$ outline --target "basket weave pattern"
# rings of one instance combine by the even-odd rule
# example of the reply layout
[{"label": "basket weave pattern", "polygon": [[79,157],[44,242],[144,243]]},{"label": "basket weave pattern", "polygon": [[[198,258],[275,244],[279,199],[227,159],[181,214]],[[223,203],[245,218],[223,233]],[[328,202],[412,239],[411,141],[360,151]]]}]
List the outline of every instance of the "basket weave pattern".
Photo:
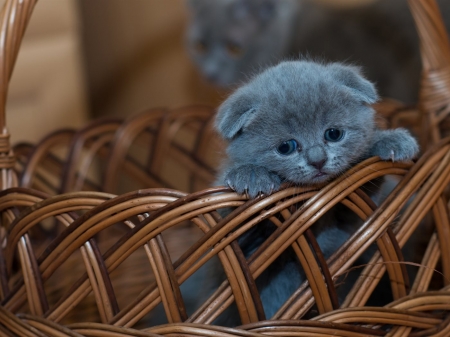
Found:
[{"label": "basket weave pattern", "polygon": [[[437,7],[432,0],[410,0],[421,40],[424,63],[422,99],[418,110],[392,110],[392,104],[378,107],[393,125],[408,119],[420,133],[427,150],[415,163],[393,163],[371,158],[349,170],[346,174],[322,188],[286,186],[278,192],[251,200],[224,187],[210,188],[221,146],[210,129],[214,110],[203,107],[148,111],[124,121],[112,120],[96,121],[79,130],[60,130],[49,135],[38,144],[18,144],[11,150],[7,141],[0,151],[3,190],[0,194],[0,211],[2,215],[0,262],[0,336],[348,336],[450,336],[450,224],[448,194],[450,179],[450,138],[442,138],[450,96],[450,81],[446,81],[450,65],[448,39],[439,24]],[[307,278],[273,317],[266,318],[255,281],[289,246],[294,250]],[[311,229],[320,217],[339,202],[365,222],[330,258],[325,259]],[[2,13],[1,77],[5,101],[8,82],[26,24],[36,1],[7,1]],[[245,257],[236,241],[239,235],[269,218],[278,228],[250,257]],[[366,183],[383,176],[397,176],[398,184],[378,207],[360,188]],[[221,284],[192,305],[192,291],[203,294],[202,272],[213,262],[226,276]],[[371,307],[366,304],[384,275],[388,276],[393,302],[383,307]],[[243,325],[234,329],[210,324],[234,302]],[[404,246],[418,247],[423,244],[413,278],[408,273]],[[337,289],[349,271],[358,275],[343,304],[338,303]],[[351,271],[359,257],[372,251],[370,261]],[[430,233],[425,242],[416,239],[423,227]],[[222,219],[220,210],[230,207],[235,210]],[[2,126],[7,140],[3,105],[3,110]],[[155,325],[161,315],[165,325]],[[182,289],[188,284],[198,285],[194,288]]]}]

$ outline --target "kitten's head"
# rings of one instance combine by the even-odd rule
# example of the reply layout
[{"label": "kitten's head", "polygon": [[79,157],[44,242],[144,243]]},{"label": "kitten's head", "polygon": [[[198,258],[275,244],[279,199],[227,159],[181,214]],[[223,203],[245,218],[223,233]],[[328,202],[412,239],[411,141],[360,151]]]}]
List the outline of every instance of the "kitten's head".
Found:
[{"label": "kitten's head", "polygon": [[215,125],[220,134],[229,142],[227,152],[231,163],[240,165],[251,164],[262,166],[276,173],[286,180],[299,184],[317,184],[332,179],[346,170],[364,156],[371,145],[374,129],[374,111],[369,105],[379,99],[372,83],[362,77],[358,68],[337,63],[323,64],[305,61],[282,62],[282,63],[265,71],[231,95],[219,108]]},{"label": "kitten's head", "polygon": [[190,55],[202,73],[208,80],[221,87],[229,87],[242,81],[249,74],[254,73],[280,59],[288,53],[292,36],[292,26],[294,22],[294,15],[297,10],[299,0],[189,0],[189,7],[192,15],[187,32],[187,44]]}]

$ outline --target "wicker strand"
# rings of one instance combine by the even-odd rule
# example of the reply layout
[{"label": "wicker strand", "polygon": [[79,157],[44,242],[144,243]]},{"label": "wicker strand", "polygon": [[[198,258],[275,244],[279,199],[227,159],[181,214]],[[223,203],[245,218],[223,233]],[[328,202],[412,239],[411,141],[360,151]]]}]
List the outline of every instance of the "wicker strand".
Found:
[{"label": "wicker strand", "polygon": [[435,0],[408,0],[411,11],[415,21],[420,40],[420,48],[423,66],[421,87],[419,95],[419,105],[422,115],[421,145],[424,150],[430,143],[435,145],[442,137],[442,132],[440,128],[440,123],[448,116],[450,107],[450,45],[448,37],[439,9]]},{"label": "wicker strand", "polygon": [[17,185],[17,178],[12,169],[15,164],[15,158],[12,152],[9,140],[9,133],[6,126],[6,103],[9,83],[17,57],[19,50],[20,44],[36,1],[37,0],[8,0],[0,13],[0,135],[0,165],[1,183],[0,190]]}]

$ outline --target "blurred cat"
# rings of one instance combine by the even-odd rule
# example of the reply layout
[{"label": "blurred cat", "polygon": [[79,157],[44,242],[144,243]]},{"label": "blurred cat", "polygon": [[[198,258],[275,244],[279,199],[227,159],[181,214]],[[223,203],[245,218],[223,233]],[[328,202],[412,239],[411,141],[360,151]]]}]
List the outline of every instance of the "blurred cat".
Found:
[{"label": "blurred cat", "polygon": [[[349,8],[330,7],[313,0],[189,0],[189,7],[192,15],[187,34],[188,49],[193,60],[205,77],[214,84],[226,88],[233,87],[243,82],[249,77],[282,60],[306,56],[327,61],[350,62],[364,67],[367,79],[375,83],[381,96],[395,98],[406,103],[416,103],[420,74],[420,59],[417,32],[406,0],[378,0],[366,5]],[[438,0],[448,30],[450,30],[450,2],[446,0]]]},{"label": "blurred cat", "polygon": [[[218,184],[228,185],[239,193],[246,193],[252,198],[261,193],[267,194],[277,190],[283,182],[301,185],[315,185],[322,184],[342,174],[353,165],[371,156],[378,156],[384,160],[403,161],[412,159],[419,151],[416,140],[405,129],[385,130],[377,129],[374,120],[374,112],[370,105],[379,99],[374,85],[362,76],[359,68],[338,63],[325,64],[308,61],[288,61],[267,69],[232,94],[219,108],[215,123],[216,129],[228,143],[227,150],[228,159],[224,164],[219,175]],[[293,252],[288,251],[256,280],[267,317],[271,317],[292,292],[297,289],[305,277]],[[329,257],[362,223],[343,206],[337,206],[328,212],[312,227],[325,257]],[[247,256],[273,232],[274,226],[267,221],[253,228],[239,239],[239,243]]]},{"label": "blurred cat", "polygon": [[297,11],[298,4],[296,0],[271,1],[263,0],[259,1],[225,0],[214,1],[200,0],[189,0],[189,7],[193,14],[187,34],[188,48],[194,61],[208,80],[220,86],[226,87],[235,84],[254,71],[256,67],[269,65],[286,56],[290,51],[293,38],[293,29],[295,17],[293,11]]}]

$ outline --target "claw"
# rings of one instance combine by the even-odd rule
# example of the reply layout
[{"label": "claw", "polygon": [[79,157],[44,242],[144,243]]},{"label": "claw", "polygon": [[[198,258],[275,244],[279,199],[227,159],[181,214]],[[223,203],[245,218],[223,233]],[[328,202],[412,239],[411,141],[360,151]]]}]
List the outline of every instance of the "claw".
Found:
[{"label": "claw", "polygon": [[234,190],[234,189],[233,185],[232,185],[230,180],[228,179],[226,182],[227,186]]},{"label": "claw", "polygon": [[392,149],[390,153],[390,158],[392,162],[394,162],[395,156],[394,152]]}]

